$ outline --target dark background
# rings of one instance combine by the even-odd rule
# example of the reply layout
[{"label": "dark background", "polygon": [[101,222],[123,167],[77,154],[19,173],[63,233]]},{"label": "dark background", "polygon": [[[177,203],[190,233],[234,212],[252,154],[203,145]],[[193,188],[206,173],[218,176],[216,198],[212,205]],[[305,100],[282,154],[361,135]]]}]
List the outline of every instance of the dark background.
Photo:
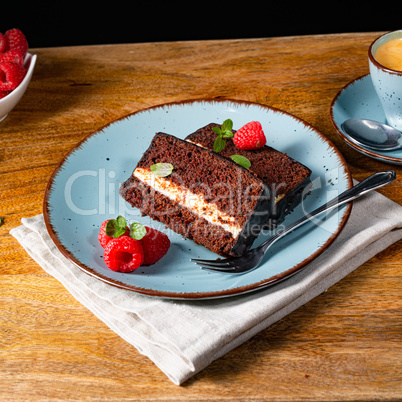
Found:
[{"label": "dark background", "polygon": [[379,6],[371,7],[368,2],[302,2],[242,1],[238,2],[228,1],[165,1],[159,2],[141,1],[79,1],[26,1],[20,2],[4,2],[0,9],[0,33],[12,28],[20,28],[25,34],[31,48],[42,47],[166,41],[179,41],[213,39],[229,39],[353,32],[391,31],[402,27],[399,10],[390,8],[388,4],[382,11]]}]

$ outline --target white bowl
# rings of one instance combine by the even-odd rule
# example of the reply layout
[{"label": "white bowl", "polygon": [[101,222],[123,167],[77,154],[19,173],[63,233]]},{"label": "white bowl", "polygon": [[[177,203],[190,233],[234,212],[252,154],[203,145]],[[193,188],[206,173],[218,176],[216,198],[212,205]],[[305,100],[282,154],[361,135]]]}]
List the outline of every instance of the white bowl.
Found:
[{"label": "white bowl", "polygon": [[24,64],[25,69],[27,69],[27,72],[22,82],[9,94],[0,100],[0,122],[6,118],[8,114],[16,105],[20,100],[25,92],[31,79],[34,69],[36,61],[37,56],[27,53],[25,57]]}]

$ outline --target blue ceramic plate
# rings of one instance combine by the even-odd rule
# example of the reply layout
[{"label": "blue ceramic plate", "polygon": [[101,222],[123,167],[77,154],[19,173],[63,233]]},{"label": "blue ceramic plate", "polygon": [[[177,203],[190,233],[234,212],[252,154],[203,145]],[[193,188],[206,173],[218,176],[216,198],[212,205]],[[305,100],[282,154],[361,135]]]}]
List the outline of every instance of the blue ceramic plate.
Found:
[{"label": "blue ceramic plate", "polygon": [[388,151],[374,151],[359,145],[352,143],[345,135],[340,125],[346,120],[352,118],[360,118],[374,120],[383,123],[387,123],[386,118],[371,80],[370,73],[353,81],[340,90],[334,99],[331,106],[331,116],[332,122],[338,134],[346,143],[359,152],[372,158],[395,165],[402,165],[402,150]]},{"label": "blue ceramic plate", "polygon": [[[103,281],[115,286],[148,295],[168,298],[189,299],[214,298],[241,294],[273,284],[295,273],[325,250],[341,231],[350,213],[351,205],[347,205],[317,221],[308,224],[276,243],[259,268],[242,275],[233,275],[202,270],[189,260],[193,257],[213,259],[219,257],[205,248],[170,231],[148,217],[141,217],[139,210],[132,208],[119,195],[119,185],[129,177],[156,132],[161,131],[183,138],[197,129],[211,122],[221,123],[228,118],[233,120],[235,130],[251,120],[260,121],[266,134],[267,144],[287,154],[311,168],[314,188],[310,196],[285,219],[287,225],[352,186],[351,178],[346,163],[336,148],[317,130],[305,122],[282,111],[254,103],[228,100],[195,100],[161,105],[140,111],[113,122],[102,129],[88,136],[69,153],[53,173],[46,190],[44,202],[44,217],[50,235],[61,252],[81,269]],[[96,239],[102,221],[122,214],[130,222],[137,221],[166,232],[171,240],[171,246],[167,254],[153,266],[139,268],[128,274],[111,271],[106,267],[102,258],[103,250]],[[263,233],[255,242],[260,244],[269,233]]]}]

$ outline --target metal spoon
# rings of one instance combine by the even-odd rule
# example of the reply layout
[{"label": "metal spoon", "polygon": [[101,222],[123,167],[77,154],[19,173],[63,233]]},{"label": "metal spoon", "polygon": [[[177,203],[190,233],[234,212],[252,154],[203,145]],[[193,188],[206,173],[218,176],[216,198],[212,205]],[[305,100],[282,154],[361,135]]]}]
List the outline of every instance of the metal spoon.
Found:
[{"label": "metal spoon", "polygon": [[388,151],[400,149],[402,148],[402,133],[390,126],[374,121],[366,119],[359,119],[355,118],[353,119],[349,119],[341,124],[345,136],[351,141],[356,144],[373,150],[382,151]]}]

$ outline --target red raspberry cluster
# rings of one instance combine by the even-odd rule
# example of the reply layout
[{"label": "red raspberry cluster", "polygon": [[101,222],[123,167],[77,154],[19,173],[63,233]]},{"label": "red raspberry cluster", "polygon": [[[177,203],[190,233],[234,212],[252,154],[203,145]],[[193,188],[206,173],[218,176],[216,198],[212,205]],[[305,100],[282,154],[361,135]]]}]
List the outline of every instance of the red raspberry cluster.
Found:
[{"label": "red raspberry cluster", "polygon": [[20,84],[26,75],[26,71],[23,65],[24,59],[28,49],[28,43],[24,34],[18,29],[14,28],[7,31],[4,34],[0,33],[0,99],[4,98]]},{"label": "red raspberry cluster", "polygon": [[98,235],[98,239],[101,245],[104,249],[104,261],[110,270],[122,272],[131,272],[141,266],[154,264],[166,254],[170,246],[170,241],[167,235],[160,231],[146,226],[142,228],[145,230],[142,235],[135,238],[131,237],[132,230],[127,226],[117,234],[117,237],[107,235],[107,225],[110,220],[106,220],[102,224]]}]

